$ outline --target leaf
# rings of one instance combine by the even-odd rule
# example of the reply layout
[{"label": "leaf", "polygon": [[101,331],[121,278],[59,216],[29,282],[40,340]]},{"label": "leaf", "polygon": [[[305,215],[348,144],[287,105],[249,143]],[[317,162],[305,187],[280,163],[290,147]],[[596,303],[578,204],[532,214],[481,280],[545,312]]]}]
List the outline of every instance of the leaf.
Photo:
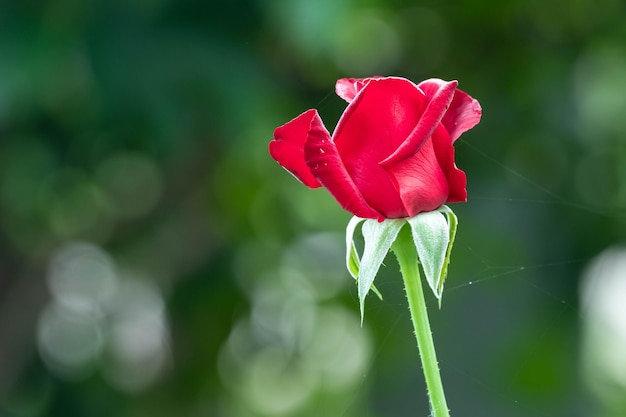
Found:
[{"label": "leaf", "polygon": [[402,226],[406,223],[406,219],[387,219],[382,222],[372,219],[368,219],[363,223],[362,232],[365,244],[358,275],[358,295],[360,303],[361,319],[362,324],[364,313],[364,304],[365,298],[371,287],[378,271],[393,242],[394,242]]},{"label": "leaf", "polygon": [[431,289],[439,301],[441,301],[445,271],[446,257],[450,240],[449,229],[449,225],[445,215],[439,211],[430,211],[421,213],[408,220],[411,228],[414,243],[427,281]]}]

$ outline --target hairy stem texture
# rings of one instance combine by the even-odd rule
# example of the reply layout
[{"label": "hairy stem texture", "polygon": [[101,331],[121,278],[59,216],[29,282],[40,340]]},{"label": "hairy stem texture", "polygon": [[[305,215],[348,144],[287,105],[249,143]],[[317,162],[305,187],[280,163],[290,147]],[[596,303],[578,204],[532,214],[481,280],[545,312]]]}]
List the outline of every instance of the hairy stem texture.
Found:
[{"label": "hairy stem texture", "polygon": [[392,248],[398,260],[406,291],[411,317],[413,323],[425,378],[433,417],[450,417],[445,397],[437,360],[423,292],[420,278],[418,257],[409,228],[405,227],[399,234]]}]

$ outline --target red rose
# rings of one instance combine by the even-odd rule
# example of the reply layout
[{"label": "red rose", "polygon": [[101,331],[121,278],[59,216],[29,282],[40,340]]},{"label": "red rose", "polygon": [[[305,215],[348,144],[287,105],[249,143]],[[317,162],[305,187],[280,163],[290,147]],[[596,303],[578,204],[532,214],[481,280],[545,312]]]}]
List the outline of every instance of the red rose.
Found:
[{"label": "red rose", "polygon": [[460,135],[477,124],[481,116],[481,108],[478,102],[463,91],[456,89],[457,81],[446,82],[438,79],[429,79],[417,85],[406,79],[397,77],[375,77],[362,79],[339,79],[336,84],[336,93],[349,103],[331,137],[315,109],[309,110],[274,131],[274,138],[269,145],[269,152],[274,159],[303,183],[312,188],[325,186],[343,208],[359,217],[379,219],[412,217],[422,212],[435,210],[447,202],[463,202],[467,199],[465,174],[455,166],[453,144]]}]

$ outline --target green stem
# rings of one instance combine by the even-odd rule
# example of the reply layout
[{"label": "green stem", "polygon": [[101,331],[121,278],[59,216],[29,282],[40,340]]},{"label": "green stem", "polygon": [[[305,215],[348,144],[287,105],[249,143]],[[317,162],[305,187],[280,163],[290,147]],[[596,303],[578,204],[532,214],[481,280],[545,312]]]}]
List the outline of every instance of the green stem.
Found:
[{"label": "green stem", "polygon": [[403,278],[412,320],[414,327],[427,387],[433,417],[449,417],[449,412],[446,401],[436,355],[420,278],[417,252],[408,227],[405,227],[399,234],[392,248],[398,260]]}]

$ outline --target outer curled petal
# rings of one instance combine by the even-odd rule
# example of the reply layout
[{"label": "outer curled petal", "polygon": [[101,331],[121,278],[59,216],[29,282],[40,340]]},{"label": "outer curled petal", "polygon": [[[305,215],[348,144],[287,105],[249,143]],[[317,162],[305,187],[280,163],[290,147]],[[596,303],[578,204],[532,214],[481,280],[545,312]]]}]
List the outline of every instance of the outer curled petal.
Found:
[{"label": "outer curled petal", "polygon": [[385,218],[377,211],[370,207],[348,173],[338,152],[336,147],[317,112],[315,109],[304,147],[304,154],[306,162],[311,172],[328,190],[344,209],[359,217],[366,218],[373,218],[381,221]]},{"label": "outer curled petal", "polygon": [[438,162],[447,179],[449,191],[446,203],[463,202],[467,201],[466,180],[466,175],[462,170],[458,169],[455,163],[454,156],[455,151],[450,138],[446,129],[440,125],[436,130],[431,139]]},{"label": "outer curled petal", "polygon": [[312,119],[317,115],[317,110],[309,110],[289,122],[275,129],[274,134],[274,139],[269,144],[269,151],[271,156],[283,167],[297,178],[301,182],[311,188],[317,188],[322,186],[311,172],[305,161],[304,146],[311,124]]},{"label": "outer curled petal", "polygon": [[347,78],[339,79],[336,83],[335,90],[337,95],[349,103],[353,100],[360,90],[362,90],[371,80],[376,79],[385,78],[380,76],[375,76],[373,77],[356,79],[354,78]]},{"label": "outer curled petal", "polygon": [[[460,135],[475,126],[480,120],[482,114],[482,110],[479,102],[461,90],[456,89],[454,96],[447,111],[442,120],[442,123],[448,132],[452,141],[456,141]],[[417,85],[426,95],[430,100],[437,92],[446,82],[439,79],[429,79]]]},{"label": "outer curled petal", "polygon": [[420,150],[421,146],[429,139],[443,118],[446,113],[455,93],[457,81],[453,81],[441,84],[433,96],[429,99],[428,104],[418,123],[405,141],[387,158],[380,162],[382,166],[395,164],[405,159],[410,157]]},{"label": "outer curled petal", "polygon": [[384,167],[393,182],[408,213],[408,217],[412,217],[422,212],[435,210],[446,202],[449,194],[449,188],[447,178],[437,158],[434,145],[432,140],[427,140],[417,153],[408,158]]}]

